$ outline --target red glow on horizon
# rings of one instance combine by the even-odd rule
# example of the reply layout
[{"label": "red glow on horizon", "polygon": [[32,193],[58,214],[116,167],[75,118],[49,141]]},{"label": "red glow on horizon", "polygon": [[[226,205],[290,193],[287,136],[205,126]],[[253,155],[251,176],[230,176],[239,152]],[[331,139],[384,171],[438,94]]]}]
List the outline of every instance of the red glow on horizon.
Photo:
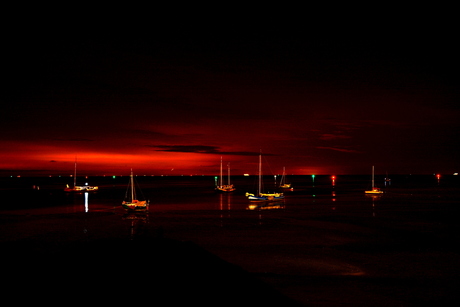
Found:
[{"label": "red glow on horizon", "polygon": [[[25,142],[9,142],[7,150],[2,152],[2,157],[0,161],[0,170],[3,174],[16,175],[18,171],[22,174],[43,175],[61,175],[65,176],[73,174],[75,159],[77,163],[77,172],[78,176],[89,175],[117,175],[128,174],[131,167],[137,174],[148,175],[169,175],[173,176],[188,175],[218,175],[221,153],[180,152],[162,151],[154,150],[150,147],[138,146],[131,150],[129,146],[123,147],[113,152],[110,148],[103,150],[96,150],[89,148],[66,147],[60,144],[36,144]],[[289,175],[326,175],[332,173],[328,168],[308,165],[300,166],[285,164],[290,161],[284,157],[272,156],[267,156],[267,165],[263,172],[268,175],[272,172],[279,175],[285,165]],[[227,155],[223,159],[231,163],[231,175],[257,174],[257,157],[252,155]],[[232,148],[224,148],[230,153]],[[243,148],[238,147],[239,151],[244,152]]]}]

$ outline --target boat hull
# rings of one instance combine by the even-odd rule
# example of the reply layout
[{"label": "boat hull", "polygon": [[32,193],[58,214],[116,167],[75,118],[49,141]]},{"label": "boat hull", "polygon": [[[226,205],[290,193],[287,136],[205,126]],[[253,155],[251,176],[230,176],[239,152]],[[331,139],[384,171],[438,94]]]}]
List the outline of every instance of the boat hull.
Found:
[{"label": "boat hull", "polygon": [[225,186],[220,186],[216,187],[216,190],[220,192],[231,192],[236,190],[236,188],[232,185],[223,185]]},{"label": "boat hull", "polygon": [[122,207],[127,210],[134,211],[144,211],[148,209],[148,205],[149,205],[147,201],[138,201],[136,202],[124,202],[122,203]]},{"label": "boat hull", "polygon": [[85,192],[96,191],[98,190],[98,186],[76,186],[72,188],[68,187],[64,189],[64,191],[69,192]]},{"label": "boat hull", "polygon": [[270,194],[260,194],[259,196],[255,196],[257,195],[247,193],[246,195],[250,201],[277,201],[282,200],[284,199],[284,195],[280,193]]},{"label": "boat hull", "polygon": [[369,190],[365,191],[365,194],[383,194],[383,191],[376,187],[375,187],[373,188],[371,189],[373,190]]}]

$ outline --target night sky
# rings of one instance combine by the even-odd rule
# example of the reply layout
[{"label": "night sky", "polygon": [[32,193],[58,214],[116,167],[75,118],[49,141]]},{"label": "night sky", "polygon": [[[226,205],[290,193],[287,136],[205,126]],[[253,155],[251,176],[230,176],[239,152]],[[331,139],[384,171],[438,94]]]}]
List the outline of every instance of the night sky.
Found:
[{"label": "night sky", "polygon": [[335,26],[334,30],[298,26],[287,30],[282,27],[227,27],[223,29],[216,26],[161,28],[154,26],[141,33],[117,35],[108,29],[89,35],[76,31],[62,35],[57,32],[32,31],[24,35],[9,35],[4,46],[4,85],[0,127],[0,175],[72,175],[75,158],[81,175],[127,174],[132,167],[137,174],[160,175],[215,175],[219,171],[221,155],[225,165],[230,162],[232,174],[257,173],[258,153],[264,153],[264,174],[279,174],[285,166],[287,174],[368,174],[374,164],[377,173],[404,174],[450,174],[460,171],[459,153],[459,51],[453,29],[429,24],[413,24],[409,27],[389,30],[382,26],[377,33],[363,25],[358,31]]}]

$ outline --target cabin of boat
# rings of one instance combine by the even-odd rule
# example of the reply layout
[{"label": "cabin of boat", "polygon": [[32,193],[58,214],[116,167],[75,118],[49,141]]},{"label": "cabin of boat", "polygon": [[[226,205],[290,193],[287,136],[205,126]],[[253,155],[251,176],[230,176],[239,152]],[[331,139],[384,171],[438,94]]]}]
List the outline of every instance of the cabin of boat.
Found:
[{"label": "cabin of boat", "polygon": [[259,196],[254,195],[256,194],[246,193],[246,195],[250,201],[275,201],[284,199],[284,197],[283,193],[259,193]]},{"label": "cabin of boat", "polygon": [[132,201],[124,201],[122,202],[122,206],[124,209],[131,210],[146,210],[148,207],[148,202],[146,201],[142,201],[134,200]]}]

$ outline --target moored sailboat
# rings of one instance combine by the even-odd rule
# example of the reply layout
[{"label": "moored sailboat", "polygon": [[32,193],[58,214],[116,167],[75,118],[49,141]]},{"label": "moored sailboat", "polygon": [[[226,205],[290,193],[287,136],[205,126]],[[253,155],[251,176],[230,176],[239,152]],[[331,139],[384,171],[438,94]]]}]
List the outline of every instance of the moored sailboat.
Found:
[{"label": "moored sailboat", "polygon": [[143,211],[148,210],[149,202],[150,201],[144,200],[141,201],[137,199],[135,186],[134,185],[134,181],[133,172],[131,168],[130,182],[129,182],[127,191],[125,196],[125,200],[122,203],[122,207],[127,210],[134,211]]},{"label": "moored sailboat", "polygon": [[246,193],[246,195],[250,201],[279,201],[284,199],[284,194],[282,193],[262,193],[262,161],[261,157],[262,155],[260,153],[259,158],[259,172],[258,185],[258,189],[256,194],[248,193]]},{"label": "moored sailboat", "polygon": [[85,185],[77,185],[76,182],[77,174],[76,176],[77,163],[75,160],[74,175],[73,177],[74,179],[73,187],[71,187],[67,184],[65,189],[64,190],[64,191],[69,192],[83,192],[96,191],[98,190],[98,186],[90,186],[86,183]]},{"label": "moored sailboat", "polygon": [[366,190],[365,193],[368,194],[383,194],[383,191],[379,190],[381,189],[377,187],[375,187],[374,182],[374,166],[372,166],[372,185],[371,190]]},{"label": "moored sailboat", "polygon": [[236,190],[236,189],[233,184],[230,183],[230,165],[228,162],[228,180],[226,185],[224,184],[223,183],[223,175],[222,162],[222,158],[221,156],[220,171],[220,185],[216,186],[216,190],[222,192],[231,192]]},{"label": "moored sailboat", "polygon": [[292,183],[286,183],[285,168],[284,166],[283,169],[283,173],[281,178],[279,187],[282,189],[289,189],[293,190],[293,188],[291,184]]}]

